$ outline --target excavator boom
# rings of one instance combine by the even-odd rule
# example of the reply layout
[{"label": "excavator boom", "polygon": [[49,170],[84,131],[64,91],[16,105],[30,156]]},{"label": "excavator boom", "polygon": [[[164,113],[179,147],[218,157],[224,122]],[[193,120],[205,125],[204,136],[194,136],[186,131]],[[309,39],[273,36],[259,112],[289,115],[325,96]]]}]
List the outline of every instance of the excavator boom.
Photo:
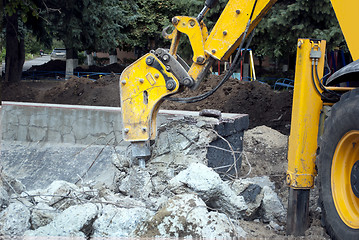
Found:
[{"label": "excavator boom", "polygon": [[[303,235],[308,225],[309,205],[309,190],[314,187],[318,169],[321,186],[321,194],[323,218],[329,234],[337,239],[359,239],[359,103],[359,89],[324,86],[323,75],[325,63],[326,40],[298,39],[297,54],[292,116],[288,153],[288,168],[286,179],[289,188],[287,234]],[[204,7],[197,17],[177,16],[172,19],[174,29],[173,33],[167,33],[168,27],[162,33],[164,37],[172,41],[170,49],[160,48],[145,55],[123,71],[120,81],[120,89],[124,139],[133,143],[132,155],[139,160],[140,166],[144,167],[146,159],[151,155],[149,141],[155,139],[157,113],[164,99],[182,102],[195,102],[203,99],[220,87],[232,74],[244,42],[250,38],[250,34],[277,0],[229,0],[213,29],[209,33],[203,20],[205,15],[219,0],[206,0]],[[334,9],[353,59],[359,59],[359,29],[356,25],[359,12],[359,0],[331,0]],[[228,59],[237,48],[240,48],[228,73],[213,91],[194,97],[185,99],[173,98],[173,95],[187,88],[195,90],[203,79],[213,62]],[[184,34],[188,36],[193,50],[193,64],[189,67],[177,53],[180,37]],[[357,77],[359,72],[359,60],[348,65],[340,76],[341,80],[347,81],[349,77]],[[326,114],[332,105],[334,110],[330,114]],[[320,152],[318,145],[318,137],[324,136],[320,141]],[[324,128],[322,127],[325,117],[328,117]],[[334,74],[332,78],[337,79]]]}]

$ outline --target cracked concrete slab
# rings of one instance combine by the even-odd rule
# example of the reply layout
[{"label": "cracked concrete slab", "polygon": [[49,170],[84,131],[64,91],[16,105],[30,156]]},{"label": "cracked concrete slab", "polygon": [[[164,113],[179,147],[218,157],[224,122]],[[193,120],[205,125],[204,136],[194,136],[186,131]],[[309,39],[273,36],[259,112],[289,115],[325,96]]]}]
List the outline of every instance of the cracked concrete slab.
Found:
[{"label": "cracked concrete slab", "polygon": [[[33,103],[3,102],[2,109],[2,145],[1,158],[4,171],[22,181],[29,190],[41,187],[50,183],[55,180],[64,180],[70,182],[94,180],[111,184],[114,172],[112,161],[113,157],[120,155],[125,155],[129,143],[123,142],[122,133],[121,109],[112,107],[83,106]],[[197,127],[209,125],[220,135],[229,140],[213,142],[214,147],[229,150],[228,143],[233,144],[235,151],[241,151],[243,131],[248,128],[248,114],[223,114],[221,119],[201,117],[198,112],[160,110],[157,125],[187,118],[193,118]],[[230,153],[222,154],[212,157],[208,156],[210,166],[217,167],[234,163]],[[177,139],[180,145],[188,142]],[[238,141],[232,141],[233,133]]]},{"label": "cracked concrete slab", "polygon": [[93,146],[67,144],[16,142],[2,141],[1,160],[4,171],[10,175],[14,176],[24,184],[28,190],[40,188],[47,185],[55,180],[59,179],[74,183],[79,180],[85,182],[92,181],[104,183],[108,185],[112,184],[115,172],[115,168],[111,163],[111,158],[117,155],[115,153],[125,154],[126,146],[118,146],[92,145]]}]

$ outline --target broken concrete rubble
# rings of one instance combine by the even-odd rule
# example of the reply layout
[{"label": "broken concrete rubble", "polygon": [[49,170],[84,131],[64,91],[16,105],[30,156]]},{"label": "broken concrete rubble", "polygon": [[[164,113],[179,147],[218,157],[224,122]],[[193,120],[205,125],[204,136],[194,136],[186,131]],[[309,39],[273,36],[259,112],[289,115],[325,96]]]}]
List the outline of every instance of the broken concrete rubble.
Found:
[{"label": "broken concrete rubble", "polygon": [[107,237],[129,237],[134,236],[132,232],[136,229],[137,225],[153,216],[155,213],[145,208],[132,208],[128,209],[124,208],[119,208],[112,205],[105,205],[96,219],[93,224],[93,237],[98,237],[102,238]]},{"label": "broken concrete rubble", "polygon": [[[237,195],[243,196],[246,203],[248,207],[244,214],[244,219],[248,220],[252,220],[257,218],[262,219],[265,212],[270,212],[274,211],[271,205],[263,204],[264,199],[264,195],[270,191],[265,191],[264,188],[268,188],[273,191],[275,188],[274,183],[270,181],[269,176],[264,176],[262,177],[257,177],[241,179],[237,179],[233,181],[230,185]],[[278,212],[275,213],[278,215],[287,213],[283,210],[283,206],[279,199],[277,195],[275,195],[276,201]],[[264,220],[268,222],[268,219]],[[282,216],[280,219],[283,220]],[[282,221],[279,222],[283,223]]]},{"label": "broken concrete rubble", "polygon": [[0,211],[8,206],[10,202],[10,198],[11,194],[19,194],[25,190],[24,186],[21,182],[14,178],[10,176],[5,174],[2,170],[2,166],[0,166]]},{"label": "broken concrete rubble", "polygon": [[208,117],[188,117],[183,119],[170,122],[163,125],[159,128],[157,140],[153,152],[155,158],[164,155],[170,155],[173,157],[167,160],[179,162],[184,161],[181,159],[187,159],[187,166],[193,162],[200,162],[214,168],[216,172],[220,173],[222,177],[235,176],[239,176],[239,172],[241,163],[241,154],[243,142],[243,133],[248,127],[248,116],[239,114],[228,118],[219,119]]},{"label": "broken concrete rubble", "polygon": [[34,229],[44,226],[50,223],[58,214],[58,210],[55,209],[42,202],[40,202],[32,209],[31,214],[31,227]]},{"label": "broken concrete rubble", "polygon": [[35,203],[44,203],[52,207],[59,208],[57,209],[63,210],[73,205],[78,204],[82,202],[82,200],[86,200],[90,199],[98,194],[96,190],[92,190],[86,187],[81,189],[76,185],[65,181],[53,181],[48,187],[44,189],[33,190],[22,194],[24,198],[28,197],[32,198]]},{"label": "broken concrete rubble", "polygon": [[[25,225],[26,236],[68,236],[88,238],[95,237],[192,237],[219,238],[245,237],[251,234],[243,229],[238,219],[265,221],[272,221],[271,226],[280,231],[283,216],[270,207],[274,206],[280,211],[283,207],[277,196],[273,194],[274,184],[266,177],[260,177],[249,179],[240,179],[224,180],[213,168],[209,167],[208,149],[213,141],[219,137],[214,128],[221,122],[217,119],[200,117],[202,118],[188,118],[170,122],[160,127],[157,142],[152,146],[154,155],[146,164],[146,169],[141,169],[132,163],[130,158],[117,152],[113,153],[110,157],[117,170],[114,186],[81,183],[76,185],[65,181],[55,181],[45,188],[26,192],[20,195],[21,199],[13,197],[12,201],[20,200],[25,203],[30,214],[29,219],[32,230],[28,230],[30,226]],[[229,158],[232,165],[233,159],[230,150],[226,149],[231,154]],[[222,148],[216,150],[223,152]]]},{"label": "broken concrete rubble", "polygon": [[0,185],[0,209],[6,208],[7,207],[9,203],[9,199],[10,197],[8,193],[3,185]]},{"label": "broken concrete rubble", "polygon": [[136,235],[143,237],[188,237],[221,238],[245,237],[246,233],[242,228],[224,214],[213,212],[208,212],[206,204],[199,197],[194,194],[181,194],[183,195],[178,195],[168,201],[152,218],[140,225],[136,230]]},{"label": "broken concrete rubble", "polygon": [[30,230],[25,232],[24,236],[55,236],[78,237],[84,237],[88,236],[92,234],[92,225],[98,214],[100,206],[90,203],[85,204],[72,206],[65,210],[60,214],[54,218],[54,220],[47,225],[39,228],[35,230]]},{"label": "broken concrete rubble", "polygon": [[263,194],[264,194],[262,202],[263,204],[263,212],[264,210],[263,217],[263,221],[268,222],[273,221],[277,221],[281,223],[285,223],[286,221],[286,212],[276,193],[269,187],[264,185],[263,190]]},{"label": "broken concrete rubble", "polygon": [[185,170],[181,172],[169,182],[170,187],[176,192],[180,188],[187,188],[196,193],[206,202],[209,207],[217,209],[227,214],[236,219],[241,218],[241,214],[248,208],[242,196],[237,196],[222,180],[216,172],[212,169],[202,164],[198,163],[196,164],[192,164]]},{"label": "broken concrete rubble", "polygon": [[149,195],[152,191],[153,185],[152,187],[151,177],[149,173],[149,172],[142,170],[139,166],[135,166],[129,170],[128,174],[121,182],[119,189],[120,192],[131,197],[142,198],[148,198]]},{"label": "broken concrete rubble", "polygon": [[17,203],[11,203],[5,210],[0,213],[0,236],[22,236],[26,230],[30,229],[30,212],[28,208],[20,202],[15,202]]}]

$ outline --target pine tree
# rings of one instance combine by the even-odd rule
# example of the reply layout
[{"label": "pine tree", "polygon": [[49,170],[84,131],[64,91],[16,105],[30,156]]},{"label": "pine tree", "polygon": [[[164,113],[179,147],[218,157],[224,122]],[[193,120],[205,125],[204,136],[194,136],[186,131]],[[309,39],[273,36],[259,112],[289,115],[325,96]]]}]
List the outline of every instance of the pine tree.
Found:
[{"label": "pine tree", "polygon": [[256,47],[256,53],[260,55],[264,55],[276,57],[283,57],[296,52],[296,43],[298,38],[305,38],[322,39],[327,40],[327,49],[331,49],[335,47],[341,47],[345,46],[345,41],[331,5],[330,0],[313,1],[307,0],[279,0],[274,6],[269,14],[262,21],[257,27],[255,36],[253,42]]}]

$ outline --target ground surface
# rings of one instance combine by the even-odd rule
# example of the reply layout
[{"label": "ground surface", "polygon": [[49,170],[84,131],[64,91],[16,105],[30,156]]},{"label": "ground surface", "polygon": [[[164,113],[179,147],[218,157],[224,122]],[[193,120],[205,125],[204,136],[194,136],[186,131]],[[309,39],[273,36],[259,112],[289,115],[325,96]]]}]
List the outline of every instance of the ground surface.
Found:
[{"label": "ground surface", "polygon": [[[292,98],[292,91],[273,91],[269,85],[258,82],[241,82],[236,79],[229,79],[218,91],[208,98],[198,103],[186,104],[165,101],[162,106],[163,109],[190,110],[198,111],[204,109],[217,109],[223,112],[238,113],[248,113],[250,118],[250,128],[265,125],[289,136]],[[119,89],[119,75],[108,75],[95,82],[85,78],[74,78],[67,81],[52,81],[24,82],[3,86],[3,101],[37,102],[42,103],[73,104],[105,106],[120,106]],[[266,129],[246,133],[244,146],[246,154],[249,158],[250,166],[243,159],[243,174],[248,172],[250,177],[268,175],[275,183],[277,192],[286,206],[288,192],[285,184],[286,158],[287,149],[286,144],[287,139],[272,133],[266,133]],[[240,224],[254,237],[277,239],[329,239],[320,225],[320,211],[316,205],[317,192],[312,191],[311,212],[311,228],[306,232],[306,236],[301,238],[285,237],[283,230],[277,234],[269,227],[256,222],[244,221]],[[198,95],[211,89],[220,81],[221,76],[212,75],[203,81],[199,89],[193,92],[188,91],[180,94],[179,97],[186,97]],[[274,141],[285,141],[278,147],[273,147],[253,139],[253,135],[273,136]],[[49,70],[50,65],[36,69]],[[60,64],[55,64],[58,68]],[[264,137],[268,140],[272,138]]]}]

